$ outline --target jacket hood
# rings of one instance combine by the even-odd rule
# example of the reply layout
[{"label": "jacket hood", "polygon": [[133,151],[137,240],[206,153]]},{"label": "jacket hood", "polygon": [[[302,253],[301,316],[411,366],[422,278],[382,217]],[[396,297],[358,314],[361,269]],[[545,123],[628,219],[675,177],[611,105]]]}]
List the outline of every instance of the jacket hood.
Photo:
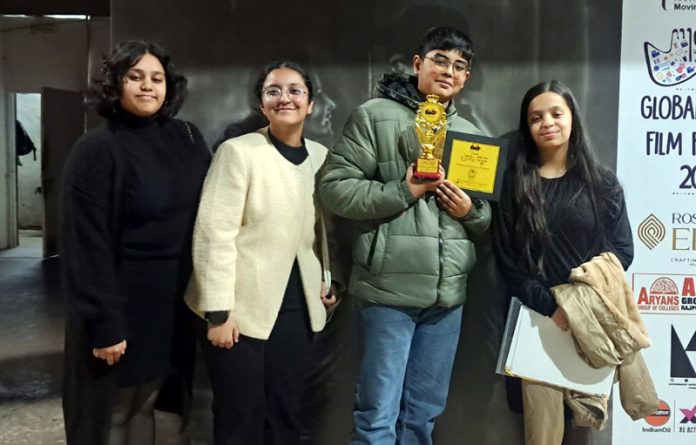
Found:
[{"label": "jacket hood", "polygon": [[[414,112],[418,110],[419,104],[423,101],[417,87],[417,80],[416,76],[404,73],[385,73],[377,83],[376,89],[379,97],[391,99],[413,110]],[[454,105],[454,101],[451,99],[446,111],[448,118],[456,114],[456,109]]]},{"label": "jacket hood", "polygon": [[380,97],[391,99],[415,111],[417,111],[421,99],[417,87],[417,80],[415,76],[404,73],[385,73],[377,84],[377,91]]}]

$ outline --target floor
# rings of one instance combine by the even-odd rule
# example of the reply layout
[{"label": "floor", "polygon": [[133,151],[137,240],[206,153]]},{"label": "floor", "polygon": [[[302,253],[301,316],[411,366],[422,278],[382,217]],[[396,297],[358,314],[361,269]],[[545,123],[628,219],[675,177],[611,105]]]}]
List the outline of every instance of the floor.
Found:
[{"label": "floor", "polygon": [[[0,393],[0,445],[49,445],[65,443],[60,402],[63,332],[63,308],[59,287],[57,258],[41,259],[42,241],[39,233],[22,233],[19,247],[0,252]],[[494,297],[504,293],[495,287],[500,281],[489,262],[480,258],[477,270],[470,275],[472,291],[467,302],[446,412],[438,420],[433,436],[435,444],[476,443],[490,445],[514,445],[523,443],[521,416],[508,411],[503,379],[494,373],[504,316],[502,299]],[[353,307],[349,300],[340,306],[333,320],[315,340],[316,348],[308,381],[307,412],[302,416],[308,421],[303,444],[331,445],[348,443],[351,431],[351,412],[359,359],[359,339]],[[199,356],[197,362],[193,414],[187,430],[187,445],[212,444],[210,407],[211,395],[205,371]],[[174,416],[157,413],[158,445],[178,445]],[[610,428],[578,443],[585,445],[609,445],[611,436]]]},{"label": "floor", "polygon": [[[0,251],[0,357],[0,445],[44,445],[65,444],[60,396],[61,392],[63,337],[63,304],[59,284],[58,258],[42,259],[42,239],[39,232],[23,231],[20,235],[20,245],[16,248]],[[350,430],[350,417],[356,368],[354,342],[349,345],[338,344],[340,349],[347,352],[347,358],[330,361],[319,359],[313,361],[319,377],[308,380],[313,382],[307,404],[313,412],[307,416],[307,431],[303,435],[303,443],[322,444],[346,443]],[[212,416],[209,409],[212,397],[205,367],[199,355],[196,364],[192,415],[184,438],[179,435],[176,415],[156,412],[157,434],[157,445],[202,445],[212,443]],[[326,347],[335,347],[337,343],[324,337],[317,337],[317,356],[326,357]],[[336,369],[341,378],[326,377],[326,373]],[[329,397],[341,399],[341,403],[326,402]],[[335,330],[349,322],[332,324]],[[353,333],[342,338],[355,338]]]},{"label": "floor", "polygon": [[[64,444],[63,421],[60,403],[60,389],[63,341],[63,308],[58,285],[57,258],[42,259],[42,238],[36,232],[23,232],[20,237],[20,247],[0,252],[0,324],[2,335],[0,347],[0,444],[15,445]],[[188,431],[191,445],[211,444],[209,406],[211,396],[204,370],[197,370],[197,376],[194,413]],[[158,445],[175,444],[175,417],[158,412]]]}]

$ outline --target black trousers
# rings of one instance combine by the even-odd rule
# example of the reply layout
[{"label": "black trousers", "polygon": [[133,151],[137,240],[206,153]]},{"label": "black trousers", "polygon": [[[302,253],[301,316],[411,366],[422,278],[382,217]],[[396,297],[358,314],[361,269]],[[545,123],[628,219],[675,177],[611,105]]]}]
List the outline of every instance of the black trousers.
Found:
[{"label": "black trousers", "polygon": [[212,404],[215,445],[299,445],[302,422],[301,415],[301,399],[308,359],[311,358],[312,334],[306,309],[280,313],[269,339],[262,340],[241,336],[239,342],[230,349],[214,347],[206,338],[207,325],[201,321],[202,351],[208,367],[213,394]]}]

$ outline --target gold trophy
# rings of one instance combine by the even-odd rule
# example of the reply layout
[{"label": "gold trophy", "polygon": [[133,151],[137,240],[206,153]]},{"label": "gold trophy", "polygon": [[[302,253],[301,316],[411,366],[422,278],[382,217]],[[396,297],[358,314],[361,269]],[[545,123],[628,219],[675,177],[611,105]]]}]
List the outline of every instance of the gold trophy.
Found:
[{"label": "gold trophy", "polygon": [[416,164],[413,176],[419,179],[425,180],[436,179],[440,178],[439,168],[443,153],[443,149],[447,130],[447,118],[444,107],[439,102],[439,96],[435,95],[428,95],[425,101],[420,103],[415,120],[415,127],[418,139],[422,147],[422,151],[420,157],[416,160]]}]

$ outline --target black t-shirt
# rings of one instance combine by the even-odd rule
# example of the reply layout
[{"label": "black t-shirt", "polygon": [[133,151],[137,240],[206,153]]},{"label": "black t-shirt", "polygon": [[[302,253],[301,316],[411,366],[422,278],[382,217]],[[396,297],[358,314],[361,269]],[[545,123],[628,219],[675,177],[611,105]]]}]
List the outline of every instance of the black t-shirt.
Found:
[{"label": "black t-shirt", "polygon": [[[601,224],[597,224],[589,190],[580,180],[570,173],[558,178],[551,179],[541,178],[541,189],[545,204],[540,210],[545,214],[549,240],[544,253],[544,276],[532,276],[523,269],[522,240],[516,239],[514,224],[518,217],[513,195],[514,180],[510,174],[506,179],[501,200],[497,207],[495,223],[496,231],[495,244],[499,268],[512,295],[518,297],[527,306],[547,316],[552,315],[557,306],[549,290],[553,286],[567,282],[571,270],[602,252],[610,251],[616,254],[625,269],[629,266],[633,257],[633,247],[631,231],[622,191],[613,172],[603,168],[604,184],[612,193],[613,210],[606,215],[601,215]],[[603,227],[603,233],[598,233],[598,227]]]}]

